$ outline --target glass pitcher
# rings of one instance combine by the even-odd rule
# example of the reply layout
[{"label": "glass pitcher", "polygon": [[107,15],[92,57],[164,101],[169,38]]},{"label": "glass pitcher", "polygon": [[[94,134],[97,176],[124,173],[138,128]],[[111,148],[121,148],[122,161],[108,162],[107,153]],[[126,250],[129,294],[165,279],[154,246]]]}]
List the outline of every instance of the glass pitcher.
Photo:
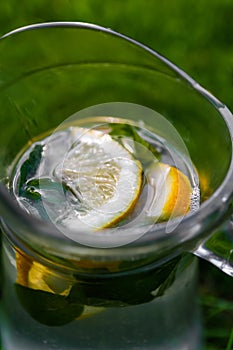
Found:
[{"label": "glass pitcher", "polygon": [[[200,313],[197,301],[197,256],[206,259],[228,274],[233,276],[233,240],[231,222],[233,190],[232,138],[233,134],[233,116],[225,106],[185,73],[158,53],[131,39],[111,30],[91,24],[67,22],[38,24],[20,28],[0,38],[0,118],[1,122],[0,153],[0,205],[2,236],[2,269],[1,332],[3,350],[42,350],[109,349],[197,350],[203,348]],[[134,239],[137,228],[125,230],[126,243],[117,246],[113,230],[101,231],[96,235],[76,229],[77,241],[61,233],[56,226],[29,214],[19,206],[9,190],[9,180],[16,157],[25,146],[45,133],[51,132],[80,110],[89,111],[88,107],[114,104],[119,115],[118,102],[126,106],[137,105],[160,114],[175,128],[184,142],[199,177],[201,198],[200,208],[182,218],[171,230],[167,230],[167,222],[151,225]],[[156,124],[152,113],[147,119],[147,124]],[[101,116],[102,109],[94,108],[95,114]],[[136,122],[139,118],[136,112],[130,116]]]}]

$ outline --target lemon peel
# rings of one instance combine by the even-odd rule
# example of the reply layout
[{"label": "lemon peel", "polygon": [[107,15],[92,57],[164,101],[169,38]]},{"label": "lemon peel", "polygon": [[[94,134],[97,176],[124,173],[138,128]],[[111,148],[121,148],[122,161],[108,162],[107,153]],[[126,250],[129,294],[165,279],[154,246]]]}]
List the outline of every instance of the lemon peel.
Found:
[{"label": "lemon peel", "polygon": [[146,210],[146,214],[148,218],[159,221],[165,221],[171,218],[186,215],[190,210],[191,203],[192,187],[188,178],[185,174],[178,169],[165,163],[157,162],[153,162],[146,172],[148,187],[149,198]]}]

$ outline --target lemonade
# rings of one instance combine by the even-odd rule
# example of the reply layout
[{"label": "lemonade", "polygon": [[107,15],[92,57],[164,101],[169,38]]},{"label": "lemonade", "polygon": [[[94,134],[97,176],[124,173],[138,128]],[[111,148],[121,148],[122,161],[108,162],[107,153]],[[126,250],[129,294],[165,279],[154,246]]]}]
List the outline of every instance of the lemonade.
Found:
[{"label": "lemonade", "polygon": [[10,185],[12,192],[22,207],[32,214],[53,222],[61,229],[77,229],[85,231],[97,231],[107,227],[112,227],[118,225],[143,225],[168,220],[173,217],[182,216],[198,208],[199,200],[198,179],[189,160],[167,146],[166,141],[149,131],[146,127],[128,120],[109,118],[92,118],[89,122],[88,127],[83,127],[85,120],[79,122],[82,126],[73,126],[65,127],[32,143],[17,162]]},{"label": "lemonade", "polygon": [[[7,311],[6,323],[3,327],[3,342],[7,350],[72,349],[104,349],[109,350],[114,336],[115,349],[139,349],[150,348],[156,344],[156,349],[166,350],[183,349],[197,349],[199,345],[193,341],[192,347],[184,347],[191,335],[199,342],[199,330],[197,309],[190,310],[188,324],[177,324],[177,328],[170,329],[175,322],[161,319],[164,306],[169,309],[172,317],[188,310],[188,305],[196,303],[194,293],[196,263],[194,258],[188,254],[184,254],[157,266],[151,259],[131,260],[94,261],[90,258],[76,260],[71,257],[65,261],[60,259],[51,262],[42,254],[39,259],[23,249],[17,248],[16,253],[6,241],[4,259],[9,275],[5,277],[7,294],[4,304]],[[116,236],[120,228],[149,227],[174,218],[180,218],[192,211],[197,210],[199,203],[198,178],[193,166],[186,157],[170,146],[167,142],[140,123],[136,124],[129,120],[108,118],[83,119],[78,125],[69,125],[40,137],[29,144],[19,155],[15,161],[9,186],[12,193],[22,208],[32,215],[53,223],[63,235],[77,242],[80,238],[75,236],[75,229],[97,235],[100,230],[111,228]],[[161,334],[147,327],[147,318],[150,324],[163,324]],[[119,323],[122,329],[118,331],[119,337],[114,332],[114,326],[119,330]],[[10,307],[8,300],[14,303],[14,312]],[[169,334],[172,341],[166,340]],[[185,286],[181,291],[179,285]]]}]

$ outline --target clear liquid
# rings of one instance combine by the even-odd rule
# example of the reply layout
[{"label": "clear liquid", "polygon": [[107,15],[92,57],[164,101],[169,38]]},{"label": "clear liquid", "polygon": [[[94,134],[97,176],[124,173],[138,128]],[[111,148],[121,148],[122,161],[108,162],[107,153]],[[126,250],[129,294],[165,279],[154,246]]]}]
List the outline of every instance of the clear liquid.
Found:
[{"label": "clear liquid", "polygon": [[[89,152],[95,153],[93,157],[95,162],[93,169],[100,167],[102,160],[102,149],[96,150],[96,145],[85,154],[85,144],[79,144],[74,131],[77,126],[93,130],[97,130],[110,135],[116,141],[136,159],[140,161],[143,171],[142,187],[135,206],[123,219],[116,222],[118,226],[134,224],[140,225],[150,223],[150,219],[144,213],[149,211],[147,196],[154,196],[150,192],[152,187],[148,185],[148,179],[146,175],[152,163],[167,164],[178,169],[187,176],[192,188],[190,207],[191,212],[198,209],[200,200],[198,177],[186,150],[182,153],[175,148],[166,140],[141,122],[136,123],[129,120],[116,118],[97,117],[81,120],[75,125],[63,125],[61,129],[56,131],[49,135],[43,135],[22,152],[17,160],[10,184],[11,190],[21,206],[30,213],[38,216],[45,220],[50,220],[64,226],[68,222],[84,214],[100,200],[97,192],[92,192],[96,184],[96,172],[91,179],[90,192],[89,201],[87,206],[83,200],[83,193],[79,192],[78,186],[74,185],[64,178],[64,171],[61,175],[61,168],[66,166],[65,162],[70,153],[75,151],[82,155],[82,164],[88,163]],[[105,187],[109,189],[111,184],[106,182]],[[114,184],[110,191],[114,192]],[[22,173],[26,171],[26,178]],[[84,186],[88,186],[88,180]],[[38,199],[42,199],[43,205]],[[64,190],[64,182],[66,187]]]},{"label": "clear liquid", "polygon": [[[90,265],[78,265],[82,262],[74,262],[76,272],[72,275],[62,267],[43,264],[25,253],[14,249],[6,239],[4,245],[4,282],[2,312],[4,321],[1,326],[3,350],[10,350],[115,350],[200,350],[202,346],[199,309],[197,303],[197,269],[196,260],[192,255],[186,254],[167,262],[160,266],[152,266],[151,260],[143,262],[135,268],[132,261],[107,263],[94,267],[92,261]],[[57,170],[61,162],[72,147],[73,141],[70,137],[73,125],[65,125],[61,130],[41,136],[22,151],[16,160],[10,183],[10,189],[22,207],[30,213],[47,220],[48,217],[40,205],[42,196],[49,205],[50,215],[68,217],[72,211],[79,212],[83,210],[74,191],[64,191],[62,181],[58,182]],[[178,150],[166,139],[140,122],[136,123],[126,120],[100,117],[79,121],[75,126],[92,128],[108,132],[113,128],[116,132],[112,137],[130,152],[142,165],[144,175],[153,161],[177,167],[188,178],[192,188],[190,211],[197,210],[199,203],[198,177],[187,154]],[[119,225],[135,224],[135,217],[145,209],[144,195],[148,179],[144,176],[140,194],[134,209]],[[129,125],[137,134],[123,134],[121,125]],[[145,214],[141,221],[148,220]]]},{"label": "clear liquid", "polygon": [[124,307],[120,306],[100,308],[92,306],[89,316],[78,318],[66,324],[58,326],[50,326],[39,322],[26,311],[18,297],[15,287],[15,282],[17,273],[15,263],[14,254],[6,241],[4,247],[4,270],[8,272],[5,278],[2,305],[2,316],[4,321],[1,325],[2,339],[2,350],[130,350],[203,350],[202,343],[201,326],[199,308],[197,300],[197,262],[195,258],[185,256],[181,259],[176,268],[175,280],[160,297],[156,297],[149,302]]}]

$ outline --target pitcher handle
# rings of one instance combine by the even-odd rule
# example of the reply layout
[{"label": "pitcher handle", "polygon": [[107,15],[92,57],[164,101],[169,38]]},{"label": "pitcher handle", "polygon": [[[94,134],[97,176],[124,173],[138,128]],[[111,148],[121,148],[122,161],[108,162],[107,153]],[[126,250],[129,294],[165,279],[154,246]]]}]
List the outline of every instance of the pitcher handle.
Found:
[{"label": "pitcher handle", "polygon": [[227,274],[233,277],[233,215],[230,219],[222,224],[203,241],[202,241],[200,245],[193,250],[193,252],[195,255],[208,261],[214,265]]}]

